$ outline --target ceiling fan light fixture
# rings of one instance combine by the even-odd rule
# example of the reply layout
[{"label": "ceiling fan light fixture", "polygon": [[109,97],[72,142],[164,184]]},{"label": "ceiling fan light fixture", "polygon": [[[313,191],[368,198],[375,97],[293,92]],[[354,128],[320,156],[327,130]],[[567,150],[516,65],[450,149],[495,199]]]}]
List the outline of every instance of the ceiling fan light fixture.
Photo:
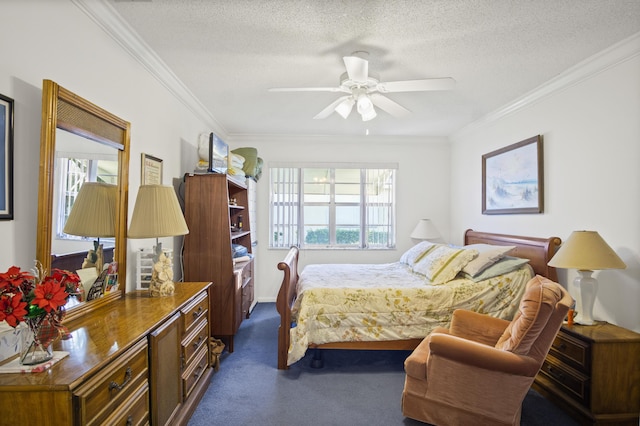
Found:
[{"label": "ceiling fan light fixture", "polygon": [[349,97],[340,103],[335,109],[336,112],[345,119],[347,119],[351,112],[355,103],[353,97]]},{"label": "ceiling fan light fixture", "polygon": [[364,112],[361,112],[362,119],[363,121],[367,121],[371,120],[377,116],[377,114],[374,108],[372,106],[371,109]]},{"label": "ceiling fan light fixture", "polygon": [[360,114],[363,114],[368,112],[372,110],[373,108],[373,103],[370,98],[366,95],[361,95],[358,97],[357,104],[357,109]]}]

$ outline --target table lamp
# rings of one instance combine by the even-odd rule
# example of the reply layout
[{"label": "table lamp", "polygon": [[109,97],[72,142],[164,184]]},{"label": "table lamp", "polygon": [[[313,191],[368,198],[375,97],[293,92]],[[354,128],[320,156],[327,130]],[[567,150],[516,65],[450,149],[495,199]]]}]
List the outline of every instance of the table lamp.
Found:
[{"label": "table lamp", "polygon": [[94,242],[94,249],[89,251],[87,256],[81,268],[95,267],[99,276],[104,266],[103,247],[99,240],[103,238],[115,236],[115,226],[116,206],[117,186],[98,182],[84,182],[75,200],[63,230],[66,234],[86,237],[97,238]]},{"label": "table lamp", "polygon": [[184,235],[189,233],[180,205],[173,187],[160,185],[142,185],[139,189],[128,234],[128,238],[156,238],[156,245],[154,249],[154,264],[149,291],[152,296],[164,296],[173,294],[174,290],[172,265],[170,259],[164,255],[161,245],[157,238]]},{"label": "table lamp", "polygon": [[594,270],[615,269],[625,269],[626,265],[614,251],[596,231],[574,231],[548,263],[549,266],[570,269],[577,269],[578,276],[574,280],[574,285],[579,289],[580,295],[576,300],[576,317],[574,321],[579,324],[588,325],[594,324],[592,313],[598,286],[597,279],[591,276]]},{"label": "table lamp", "polygon": [[444,242],[438,230],[433,224],[430,219],[420,219],[416,226],[410,235],[411,238],[417,240],[424,240],[432,242]]}]

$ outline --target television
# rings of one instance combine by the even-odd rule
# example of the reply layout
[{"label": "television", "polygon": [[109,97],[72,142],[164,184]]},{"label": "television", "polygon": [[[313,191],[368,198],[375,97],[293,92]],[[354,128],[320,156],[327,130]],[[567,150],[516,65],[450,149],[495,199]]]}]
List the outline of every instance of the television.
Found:
[{"label": "television", "polygon": [[222,173],[227,174],[229,149],[227,144],[223,141],[215,134],[212,131],[209,138],[209,172]]}]

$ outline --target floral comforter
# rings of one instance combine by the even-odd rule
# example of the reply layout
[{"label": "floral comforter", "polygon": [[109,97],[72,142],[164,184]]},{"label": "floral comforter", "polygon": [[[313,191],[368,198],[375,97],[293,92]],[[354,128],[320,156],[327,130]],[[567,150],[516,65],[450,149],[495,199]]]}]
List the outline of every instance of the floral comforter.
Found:
[{"label": "floral comforter", "polygon": [[515,313],[526,284],[534,276],[529,264],[507,274],[479,282],[466,279],[455,279],[441,285],[430,285],[423,277],[412,272],[407,265],[398,262],[385,264],[318,264],[306,266],[300,275],[298,283],[298,296],[292,310],[294,325],[290,331],[291,342],[288,354],[288,365],[293,364],[304,356],[309,343],[320,344],[332,342],[357,341],[398,340],[424,337],[437,326],[448,327],[453,310],[460,308],[467,309],[510,320]]}]

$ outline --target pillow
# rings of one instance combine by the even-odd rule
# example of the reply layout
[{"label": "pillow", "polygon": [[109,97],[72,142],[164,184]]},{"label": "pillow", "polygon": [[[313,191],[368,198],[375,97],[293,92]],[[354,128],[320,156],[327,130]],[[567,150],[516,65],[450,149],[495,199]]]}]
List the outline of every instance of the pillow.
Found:
[{"label": "pillow", "polygon": [[537,275],[527,283],[525,292],[521,300],[518,311],[499,339],[495,346],[498,349],[512,352],[521,355],[527,355],[535,342],[544,329],[556,306],[563,296],[558,284],[544,277]]},{"label": "pillow", "polygon": [[478,254],[477,250],[471,249],[454,248],[444,245],[440,245],[432,250],[420,259],[413,265],[412,270],[416,273],[424,275],[434,285],[445,283],[453,279],[469,261],[475,258]]},{"label": "pillow", "polygon": [[464,278],[473,280],[474,282],[478,282],[514,271],[518,269],[523,265],[529,263],[528,259],[514,257],[506,256],[487,268],[476,276],[472,276],[465,273],[463,267],[462,273]]},{"label": "pillow", "polygon": [[463,247],[465,248],[478,250],[479,254],[476,258],[469,262],[462,270],[463,272],[472,276],[476,276],[484,270],[496,262],[504,257],[507,253],[515,248],[515,246],[498,246],[486,244],[471,244]]},{"label": "pillow", "polygon": [[412,266],[420,259],[426,254],[435,248],[439,244],[432,243],[428,241],[422,241],[411,248],[404,253],[400,258],[400,263],[403,263]]}]

